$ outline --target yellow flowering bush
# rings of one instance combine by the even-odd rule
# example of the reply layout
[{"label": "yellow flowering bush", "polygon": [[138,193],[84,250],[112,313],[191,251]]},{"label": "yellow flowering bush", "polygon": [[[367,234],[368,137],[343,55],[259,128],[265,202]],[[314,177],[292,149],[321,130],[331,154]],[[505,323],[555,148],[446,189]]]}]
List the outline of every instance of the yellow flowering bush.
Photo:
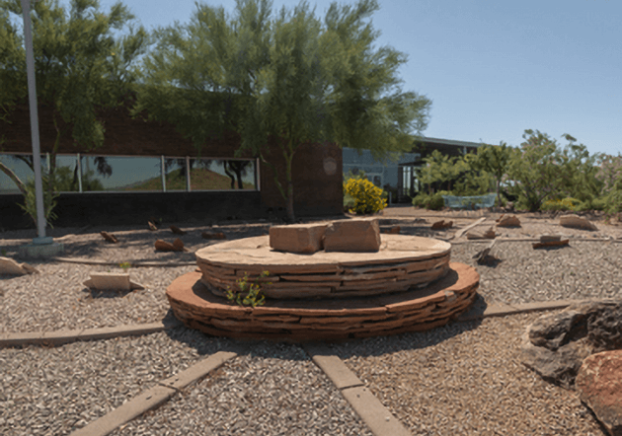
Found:
[{"label": "yellow flowering bush", "polygon": [[361,177],[351,177],[344,184],[344,193],[354,199],[354,205],[349,211],[358,214],[369,214],[379,212],[388,206],[385,198],[383,198],[383,190],[375,186],[372,182],[365,178]]},{"label": "yellow flowering bush", "polygon": [[552,200],[547,200],[541,205],[541,210],[556,211],[570,211],[579,210],[581,202],[576,199],[568,197],[568,198]]}]

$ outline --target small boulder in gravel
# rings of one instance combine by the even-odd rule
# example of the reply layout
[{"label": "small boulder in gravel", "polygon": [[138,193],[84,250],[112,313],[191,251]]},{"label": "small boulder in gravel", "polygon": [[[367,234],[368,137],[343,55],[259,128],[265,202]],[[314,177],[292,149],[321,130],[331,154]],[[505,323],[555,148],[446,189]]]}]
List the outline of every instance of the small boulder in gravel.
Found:
[{"label": "small boulder in gravel", "polygon": [[501,215],[501,216],[497,221],[497,227],[521,227],[521,223],[519,219],[519,218],[514,215]]},{"label": "small boulder in gravel", "polygon": [[178,238],[171,243],[159,239],[155,241],[154,245],[156,250],[159,251],[175,252],[179,252],[188,251],[184,247],[183,242]]},{"label": "small boulder in gravel", "polygon": [[37,269],[26,263],[19,264],[14,260],[10,258],[4,257],[0,257],[0,275],[22,275],[38,273]]},{"label": "small boulder in gravel", "polygon": [[496,237],[496,233],[492,227],[489,228],[489,229],[482,233],[478,232],[470,231],[472,232],[467,232],[466,236],[468,240],[489,239],[493,239]]},{"label": "small boulder in gravel", "polygon": [[118,239],[113,235],[105,231],[101,231],[100,233],[103,238],[108,242],[113,243],[118,243]]},{"label": "small boulder in gravel", "polygon": [[442,220],[440,221],[434,222],[431,227],[432,230],[441,230],[445,229],[450,228],[453,226],[453,221],[446,221]]},{"label": "small boulder in gravel", "polygon": [[622,436],[622,349],[594,354],[586,358],[579,370],[576,380],[576,387],[579,393],[581,401],[591,409],[599,420],[612,436]]},{"label": "small boulder in gravel", "polygon": [[125,291],[127,292],[139,289],[144,289],[144,286],[131,281],[129,273],[116,273],[92,272],[90,275],[90,279],[84,282],[83,285],[90,289],[103,290]]},{"label": "small boulder in gravel", "polygon": [[226,235],[222,232],[211,233],[209,232],[202,232],[201,236],[205,239],[212,240],[222,240],[226,239]]},{"label": "small boulder in gravel", "polygon": [[573,385],[578,371],[584,359],[590,355],[601,351],[622,349],[622,301],[616,300],[604,300],[573,305],[560,312],[542,316],[527,328],[522,342],[522,363],[536,372],[544,379],[567,388]]},{"label": "small boulder in gravel", "polygon": [[579,216],[574,214],[566,215],[560,217],[560,222],[559,220],[560,225],[564,227],[580,229],[587,230],[597,230],[597,227],[590,221],[585,218]]},{"label": "small boulder in gravel", "polygon": [[169,227],[171,231],[173,234],[184,235],[186,234],[186,231],[181,230],[181,229],[174,225],[170,225]]}]

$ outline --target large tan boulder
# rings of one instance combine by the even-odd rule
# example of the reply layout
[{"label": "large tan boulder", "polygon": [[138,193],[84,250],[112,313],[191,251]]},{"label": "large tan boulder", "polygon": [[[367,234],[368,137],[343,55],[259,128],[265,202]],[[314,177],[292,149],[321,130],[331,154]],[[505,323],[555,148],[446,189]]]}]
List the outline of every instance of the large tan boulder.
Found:
[{"label": "large tan boulder", "polygon": [[24,275],[29,274],[38,273],[38,270],[31,266],[25,263],[18,264],[15,260],[5,257],[0,257],[0,275]]},{"label": "large tan boulder", "polygon": [[324,237],[324,247],[325,251],[355,252],[379,252],[381,241],[379,223],[377,219],[351,219],[349,220],[341,220],[332,222],[326,229]]},{"label": "large tan boulder", "polygon": [[606,351],[591,355],[584,360],[578,372],[575,383],[582,402],[588,406],[612,436],[622,436],[622,349],[612,351]]},{"label": "large tan boulder", "polygon": [[328,224],[295,224],[291,225],[274,226],[270,227],[269,232],[270,245],[274,250],[295,253],[314,253],[323,249],[323,238]]},{"label": "large tan boulder", "polygon": [[564,227],[575,228],[586,230],[597,230],[597,227],[591,222],[585,218],[579,216],[574,214],[566,215],[560,217],[560,222],[559,220],[560,225]]},{"label": "large tan boulder", "polygon": [[95,272],[90,273],[90,279],[82,283],[89,289],[103,290],[128,291],[145,288],[141,285],[131,281],[129,273],[117,273]]}]

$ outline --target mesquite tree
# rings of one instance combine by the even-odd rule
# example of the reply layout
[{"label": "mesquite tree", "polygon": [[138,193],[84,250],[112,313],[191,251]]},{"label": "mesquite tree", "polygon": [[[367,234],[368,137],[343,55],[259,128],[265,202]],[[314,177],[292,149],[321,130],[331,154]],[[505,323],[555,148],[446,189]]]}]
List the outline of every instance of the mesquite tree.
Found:
[{"label": "mesquite tree", "polygon": [[[156,47],[145,60],[143,86],[139,88],[136,112],[146,111],[151,118],[170,121],[199,148],[210,139],[226,130],[238,132],[241,138],[239,153],[246,151],[260,158],[273,169],[277,186],[286,202],[289,220],[295,220],[292,162],[301,144],[329,141],[341,146],[371,150],[376,158],[393,151],[411,151],[413,134],[425,129],[430,101],[423,96],[401,90],[398,69],[407,59],[404,55],[389,47],[374,47],[378,34],[372,27],[370,16],[379,8],[376,0],[361,0],[353,6],[331,5],[322,21],[304,2],[289,10],[284,8],[272,18],[270,1],[265,0],[238,0],[234,15],[229,16],[224,9],[199,4],[189,24],[159,30]],[[285,162],[285,174],[280,175],[269,158],[268,143],[278,149]]]}]

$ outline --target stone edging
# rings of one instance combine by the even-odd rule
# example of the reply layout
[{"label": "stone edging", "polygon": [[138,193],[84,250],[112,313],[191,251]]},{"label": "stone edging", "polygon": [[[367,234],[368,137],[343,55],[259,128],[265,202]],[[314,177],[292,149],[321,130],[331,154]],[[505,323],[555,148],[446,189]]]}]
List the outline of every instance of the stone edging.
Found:
[{"label": "stone edging", "polygon": [[[49,259],[50,260],[59,262],[92,265],[113,266],[119,266],[120,262],[116,262],[93,259],[74,258],[60,257],[56,256]],[[191,266],[196,265],[196,261],[190,261],[182,262],[184,261],[162,262],[139,261],[135,262],[125,262],[130,264],[130,267],[168,267]]]},{"label": "stone edging", "polygon": [[[165,324],[161,322],[147,324],[125,325],[114,327],[98,328],[79,330],[71,330],[48,332],[0,333],[0,348],[26,345],[30,344],[49,345],[60,345],[71,342],[79,341],[109,339],[117,337],[145,335],[181,326],[180,322],[175,321]],[[454,321],[465,322],[495,316],[504,316],[530,312],[562,309],[571,305],[592,300],[561,300],[553,302],[538,302],[513,305],[503,304],[497,304],[489,306],[481,313],[472,313],[468,311],[457,317]]]},{"label": "stone edging", "polygon": [[364,422],[375,436],[410,436],[411,434],[406,428],[370,391],[364,384],[345,364],[341,359],[331,353],[327,346],[320,344],[307,344],[302,346],[318,367],[325,373]]},{"label": "stone edging", "polygon": [[78,430],[71,433],[71,436],[105,436],[124,424],[167,401],[182,389],[199,380],[222,365],[228,360],[236,357],[238,353],[230,351],[219,351],[178,374],[159,383],[152,388],[138,395],[114,410],[90,423]]}]

